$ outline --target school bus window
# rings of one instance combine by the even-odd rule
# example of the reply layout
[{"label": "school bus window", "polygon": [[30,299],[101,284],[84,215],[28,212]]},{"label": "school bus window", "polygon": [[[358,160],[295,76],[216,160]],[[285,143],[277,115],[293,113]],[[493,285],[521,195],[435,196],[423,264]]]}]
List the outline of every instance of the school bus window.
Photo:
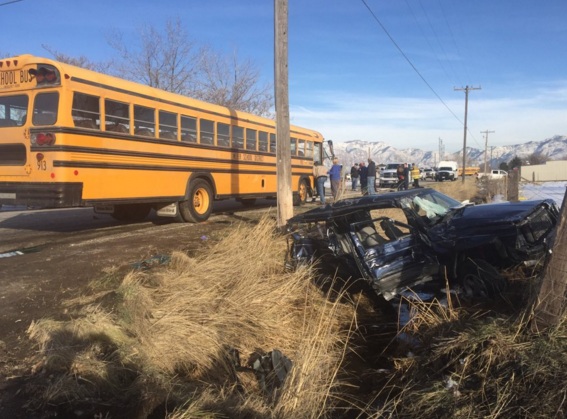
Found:
[{"label": "school bus window", "polygon": [[313,142],[311,141],[306,141],[306,146],[305,153],[306,157],[311,158],[313,157]]},{"label": "school bus window", "polygon": [[173,140],[177,140],[177,114],[163,111],[159,111],[159,138]]},{"label": "school bus window", "polygon": [[255,130],[250,129],[246,129],[246,149],[249,150],[256,150],[257,146],[257,131]]},{"label": "school bus window", "polygon": [[244,147],[244,130],[242,127],[234,126],[232,128],[232,145],[234,148],[243,149]]},{"label": "school bus window", "polygon": [[214,121],[202,119],[200,121],[200,143],[203,144],[214,145]]},{"label": "school bus window", "polygon": [[41,93],[35,96],[32,121],[33,125],[54,125],[57,119],[57,114],[59,95],[57,92],[51,92],[47,93]]},{"label": "school bus window", "polygon": [[134,108],[134,134],[141,135],[151,137],[155,137],[155,110],[151,108],[135,105]]},{"label": "school bus window", "polygon": [[182,115],[181,118],[181,141],[187,142],[196,143],[197,139],[197,125],[196,118],[194,118]]},{"label": "school bus window", "polygon": [[314,163],[322,163],[322,144],[318,143],[315,143],[314,146],[314,154],[313,159]]},{"label": "school bus window", "polygon": [[259,137],[258,135],[259,141],[259,151],[266,152],[268,151],[268,134],[267,132],[259,131]]},{"label": "school bus window", "polygon": [[92,129],[99,129],[100,121],[99,97],[76,92],[74,92],[73,95],[72,114],[73,122],[76,127],[82,127]]},{"label": "school bus window", "polygon": [[218,122],[217,125],[217,145],[219,146],[226,147],[230,147],[230,125],[223,123]]},{"label": "school bus window", "polygon": [[297,140],[296,138],[292,138],[290,139],[291,143],[291,147],[290,148],[291,152],[291,156],[293,156],[297,155]]},{"label": "school bus window", "polygon": [[270,133],[270,152],[272,153],[276,153],[276,135],[272,133]]},{"label": "school bus window", "polygon": [[27,95],[15,95],[13,96],[0,96],[0,127],[21,126],[25,124],[29,99]]},{"label": "school bus window", "polygon": [[106,125],[105,130],[123,133],[128,133],[130,125],[129,118],[129,108],[128,104],[107,99],[105,102],[105,123]]},{"label": "school bus window", "polygon": [[297,155],[303,157],[305,154],[305,140],[298,139],[297,146]]}]

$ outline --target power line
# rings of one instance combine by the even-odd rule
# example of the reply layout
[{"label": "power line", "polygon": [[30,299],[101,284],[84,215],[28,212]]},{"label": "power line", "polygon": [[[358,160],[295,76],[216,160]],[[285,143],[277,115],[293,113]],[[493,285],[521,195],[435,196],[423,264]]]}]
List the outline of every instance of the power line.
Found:
[{"label": "power line", "polygon": [[362,2],[376,21],[394,45],[402,55],[411,67],[438,99],[445,107],[454,117],[458,122],[463,123],[459,118],[449,107],[423,76],[412,62],[397,43],[386,28],[375,14],[368,5],[365,0],[361,0]]},{"label": "power line", "polygon": [[24,0],[14,0],[12,1],[7,2],[3,3],[0,3],[0,6],[4,6],[10,4],[20,2]]}]

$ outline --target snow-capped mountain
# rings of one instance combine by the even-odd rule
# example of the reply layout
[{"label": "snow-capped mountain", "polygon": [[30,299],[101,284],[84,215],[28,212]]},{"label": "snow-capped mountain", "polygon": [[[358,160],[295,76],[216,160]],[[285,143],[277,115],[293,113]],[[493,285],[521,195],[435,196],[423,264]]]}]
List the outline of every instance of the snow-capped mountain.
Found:
[{"label": "snow-capped mountain", "polygon": [[[439,151],[426,151],[414,148],[398,149],[382,141],[353,140],[334,144],[334,153],[339,157],[339,161],[345,165],[350,166],[356,162],[365,162],[370,155],[377,164],[400,162],[416,163],[419,167],[435,167],[440,160],[456,160],[461,166],[462,158],[462,150],[455,153],[447,153],[439,159]],[[510,162],[514,157],[525,158],[533,154],[546,155],[548,160],[556,160],[567,159],[567,136],[557,135],[542,141],[531,141],[526,143],[507,146],[496,146],[488,148],[487,161],[490,167],[497,167],[502,162]],[[483,166],[485,159],[485,151],[467,146],[467,165],[474,166]]]}]

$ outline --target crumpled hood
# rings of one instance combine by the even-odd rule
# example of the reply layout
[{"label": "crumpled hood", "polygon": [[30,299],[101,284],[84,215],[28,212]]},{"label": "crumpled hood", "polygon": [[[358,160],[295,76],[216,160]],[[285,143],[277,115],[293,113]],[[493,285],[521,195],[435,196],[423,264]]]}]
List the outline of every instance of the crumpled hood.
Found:
[{"label": "crumpled hood", "polygon": [[550,206],[554,204],[551,200],[530,200],[532,201],[506,202],[491,204],[485,204],[473,206],[467,206],[457,210],[453,217],[447,222],[457,228],[476,226],[480,228],[495,222],[499,224],[517,222],[524,219],[539,206],[546,203]]},{"label": "crumpled hood", "polygon": [[454,247],[461,249],[477,246],[482,243],[494,240],[497,236],[500,240],[515,239],[517,224],[524,221],[541,206],[552,208],[551,212],[557,214],[557,207],[553,200],[534,200],[530,201],[508,202],[461,207],[448,214],[441,222],[429,229],[428,235],[437,249],[441,248],[450,249]]}]

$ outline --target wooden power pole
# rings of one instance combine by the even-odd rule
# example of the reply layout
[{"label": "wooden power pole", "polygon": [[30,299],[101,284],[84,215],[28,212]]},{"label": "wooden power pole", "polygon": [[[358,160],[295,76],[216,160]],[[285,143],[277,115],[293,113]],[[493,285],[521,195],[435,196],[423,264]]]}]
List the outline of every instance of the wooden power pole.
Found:
[{"label": "wooden power pole", "polygon": [[459,91],[465,91],[465,103],[464,126],[464,133],[463,148],[462,181],[464,184],[465,180],[466,155],[466,149],[467,127],[468,105],[468,96],[469,90],[480,90],[480,87],[471,87],[467,85],[465,88],[454,88],[454,90]]},{"label": "wooden power pole", "polygon": [[484,163],[484,174],[486,174],[488,173],[487,162],[487,157],[488,139],[488,135],[489,133],[493,133],[496,131],[492,131],[487,130],[483,131],[480,131],[482,132],[480,133],[485,135],[485,144]]},{"label": "wooden power pole", "polygon": [[288,82],[288,0],[274,0],[275,34],[275,63],[274,67],[275,85],[276,133],[276,162],[277,184],[277,226],[282,229],[286,224],[287,220],[293,216],[293,200],[291,184],[292,179],[291,172],[291,157],[290,134],[289,109]]}]

